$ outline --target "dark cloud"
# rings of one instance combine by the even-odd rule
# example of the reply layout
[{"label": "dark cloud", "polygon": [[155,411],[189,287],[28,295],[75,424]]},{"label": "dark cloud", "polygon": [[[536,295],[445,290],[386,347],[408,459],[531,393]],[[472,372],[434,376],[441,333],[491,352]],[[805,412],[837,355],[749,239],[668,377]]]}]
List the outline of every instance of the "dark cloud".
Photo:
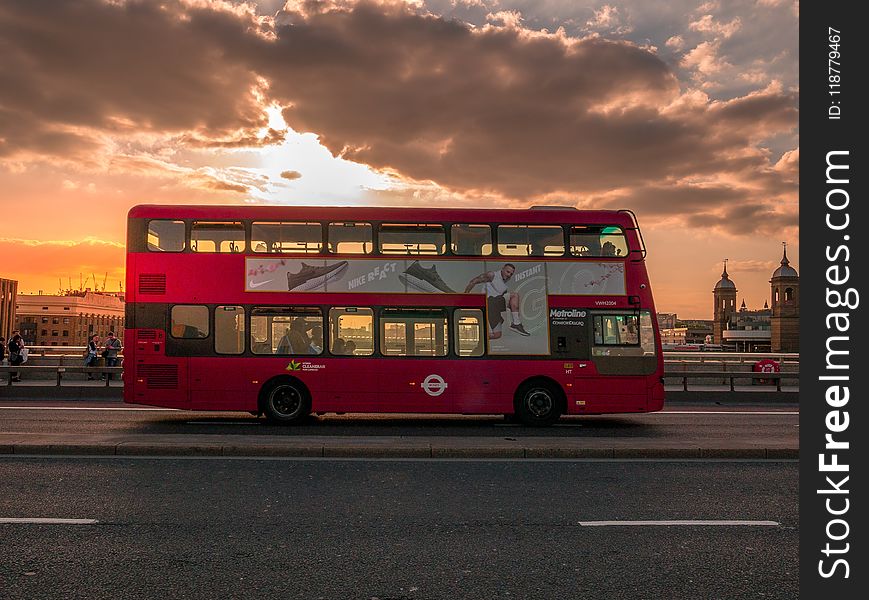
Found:
[{"label": "dark cloud", "polygon": [[[252,91],[259,85],[255,73],[226,47],[225,40],[255,38],[252,19],[242,13],[179,4],[136,1],[109,4],[95,0],[79,2],[11,0],[0,4],[0,105],[11,117],[0,117],[0,155],[30,154],[68,157],[89,152],[99,133],[152,132],[161,134],[201,132],[211,139],[230,138],[240,130],[262,127],[266,120]],[[27,125],[15,128],[15,122]]]},{"label": "dark cloud", "polygon": [[[731,100],[712,102],[702,96],[683,94],[673,70],[653,53],[626,42],[589,38],[581,40],[523,29],[515,20],[502,19],[499,26],[474,27],[395,2],[301,2],[269,19],[258,17],[247,7],[214,2],[33,2],[10,0],[0,7],[0,157],[45,156],[84,160],[109,137],[141,134],[170,136],[184,146],[225,148],[280,143],[283,133],[266,129],[265,104],[281,104],[286,122],[298,132],[314,132],[332,153],[421,182],[434,182],[454,193],[528,202],[539,196],[596,197],[614,190],[634,190],[620,196],[661,215],[681,214],[700,227],[726,215],[738,228],[756,222],[788,223],[794,215],[770,209],[757,192],[796,196],[792,168],[775,168],[757,143],[766,137],[793,133],[797,124],[797,95],[773,87]],[[693,179],[710,182],[699,186],[681,183]]]},{"label": "dark cloud", "polygon": [[796,211],[777,211],[762,203],[746,202],[735,206],[728,207],[719,212],[705,212],[691,215],[686,218],[686,222],[689,226],[704,228],[715,228],[734,235],[761,234],[772,234],[779,233],[786,229],[793,229],[798,227],[798,215]]},{"label": "dark cloud", "polygon": [[656,217],[683,216],[738,202],[745,197],[746,191],[722,185],[710,186],[682,185],[675,184],[659,185],[634,188],[622,193],[592,198],[584,204],[588,207],[614,209],[629,208],[638,214]]},{"label": "dark cloud", "polygon": [[299,179],[303,176],[300,172],[292,170],[289,170],[281,172],[280,176],[285,179],[290,180],[295,180]]}]

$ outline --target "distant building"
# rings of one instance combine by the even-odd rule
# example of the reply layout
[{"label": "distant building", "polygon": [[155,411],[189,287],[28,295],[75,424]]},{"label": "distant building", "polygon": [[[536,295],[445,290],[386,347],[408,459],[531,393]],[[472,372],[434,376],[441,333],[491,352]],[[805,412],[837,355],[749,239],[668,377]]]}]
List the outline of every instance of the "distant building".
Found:
[{"label": "distant building", "polygon": [[713,308],[713,342],[716,344],[724,344],[723,331],[727,330],[732,319],[736,312],[737,289],[735,284],[729,277],[726,267],[726,260],[725,260],[723,272],[720,279],[716,284],[713,290],[714,307]]},{"label": "distant building", "polygon": [[713,290],[713,341],[729,349],[747,352],[799,352],[799,277],[797,271],[790,267],[785,248],[780,267],[776,269],[771,278],[772,307],[765,301],[762,310],[748,310],[743,299],[740,309],[736,310],[737,290],[735,283],[730,279],[725,266],[721,278]]},{"label": "distant building", "polygon": [[0,278],[0,337],[4,338],[8,341],[14,328],[16,309],[17,281],[13,280]]},{"label": "distant building", "polygon": [[676,327],[677,315],[676,313],[657,313],[656,315],[659,329],[672,329]]},{"label": "distant building", "polygon": [[785,245],[780,266],[774,272],[770,281],[772,294],[771,337],[771,347],[773,352],[799,352],[799,311],[800,305],[799,282],[799,276],[796,270],[791,267],[787,258]]},{"label": "distant building", "polygon": [[679,328],[672,327],[668,328],[660,328],[661,344],[666,347],[686,344],[687,328]]},{"label": "distant building", "polygon": [[707,342],[707,336],[711,336],[713,331],[713,325],[711,320],[703,320],[694,319],[690,320],[677,320],[677,327],[685,329],[685,344],[703,344]]},{"label": "distant building", "polygon": [[76,291],[68,292],[64,295],[18,295],[16,301],[17,305],[16,328],[20,329],[27,345],[48,346],[85,346],[89,337],[97,333],[102,339],[111,331],[123,340],[125,306],[123,298],[113,294],[106,294],[87,290],[80,292]]},{"label": "distant building", "polygon": [[725,345],[738,351],[751,352],[770,352],[771,328],[770,318],[771,314],[766,301],[762,310],[748,310],[743,299],[740,309],[731,319],[723,333],[723,339]]},{"label": "distant building", "polygon": [[703,344],[707,342],[707,336],[712,337],[712,320],[680,320],[675,313],[658,313],[660,335],[662,344],[666,347],[696,344]]}]

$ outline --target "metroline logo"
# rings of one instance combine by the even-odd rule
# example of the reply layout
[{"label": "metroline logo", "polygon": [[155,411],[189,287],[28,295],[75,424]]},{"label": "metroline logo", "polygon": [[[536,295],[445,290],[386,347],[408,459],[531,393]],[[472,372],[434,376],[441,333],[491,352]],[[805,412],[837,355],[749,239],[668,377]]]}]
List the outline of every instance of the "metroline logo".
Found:
[{"label": "metroline logo", "polygon": [[549,318],[569,318],[586,317],[586,311],[577,309],[550,309]]}]

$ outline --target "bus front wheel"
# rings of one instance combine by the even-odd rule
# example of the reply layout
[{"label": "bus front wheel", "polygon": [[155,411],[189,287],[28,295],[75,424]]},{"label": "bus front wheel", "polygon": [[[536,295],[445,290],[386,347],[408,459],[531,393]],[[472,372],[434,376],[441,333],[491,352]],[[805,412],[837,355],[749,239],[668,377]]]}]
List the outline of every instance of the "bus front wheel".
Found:
[{"label": "bus front wheel", "polygon": [[552,383],[544,381],[530,381],[522,385],[517,391],[515,405],[515,415],[523,424],[531,426],[548,426],[554,424],[560,417],[563,411],[563,399],[559,389]]},{"label": "bus front wheel", "polygon": [[296,423],[309,414],[310,410],[310,399],[307,389],[299,382],[284,380],[273,383],[266,389],[263,406],[264,412],[269,420],[280,423]]}]

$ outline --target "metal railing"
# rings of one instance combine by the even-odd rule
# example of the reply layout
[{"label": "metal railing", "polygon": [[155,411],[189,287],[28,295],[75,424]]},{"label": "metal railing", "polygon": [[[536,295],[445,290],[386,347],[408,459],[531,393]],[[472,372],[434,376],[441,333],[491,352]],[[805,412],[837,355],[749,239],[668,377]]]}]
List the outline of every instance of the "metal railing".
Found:
[{"label": "metal railing", "polygon": [[796,353],[758,353],[736,352],[714,352],[704,351],[686,352],[664,351],[663,355],[665,364],[701,364],[713,362],[724,363],[751,364],[764,359],[771,359],[781,364],[798,364],[800,355]]},{"label": "metal railing", "polygon": [[[28,360],[36,358],[42,359],[45,358],[55,358],[63,361],[67,359],[83,359],[87,346],[27,346],[28,354]],[[120,350],[119,356],[123,356],[123,350]]]},{"label": "metal railing", "polygon": [[774,381],[777,392],[782,392],[781,383],[783,379],[794,379],[799,380],[799,372],[780,372],[776,373],[754,372],[714,371],[692,372],[669,372],[665,371],[664,377],[679,377],[682,379],[683,391],[688,391],[688,378],[709,379],[720,379],[729,380],[729,385],[730,391],[735,391],[734,379],[746,378],[751,379],[753,384],[756,380],[760,382]]},{"label": "metal railing", "polygon": [[[43,366],[21,365],[17,366],[0,366],[0,373],[6,373],[6,386],[13,386],[13,374],[17,373],[27,378],[27,374],[34,374],[49,373],[55,375],[55,378],[43,379],[43,381],[54,381],[56,387],[60,387],[63,379],[66,374],[76,373],[101,376],[99,377],[105,377],[105,386],[108,387],[110,382],[109,375],[113,376],[117,375],[120,381],[123,376],[123,367],[106,367],[60,366],[52,365]],[[33,381],[31,377],[28,381]],[[35,381],[41,381],[37,378]]]}]

